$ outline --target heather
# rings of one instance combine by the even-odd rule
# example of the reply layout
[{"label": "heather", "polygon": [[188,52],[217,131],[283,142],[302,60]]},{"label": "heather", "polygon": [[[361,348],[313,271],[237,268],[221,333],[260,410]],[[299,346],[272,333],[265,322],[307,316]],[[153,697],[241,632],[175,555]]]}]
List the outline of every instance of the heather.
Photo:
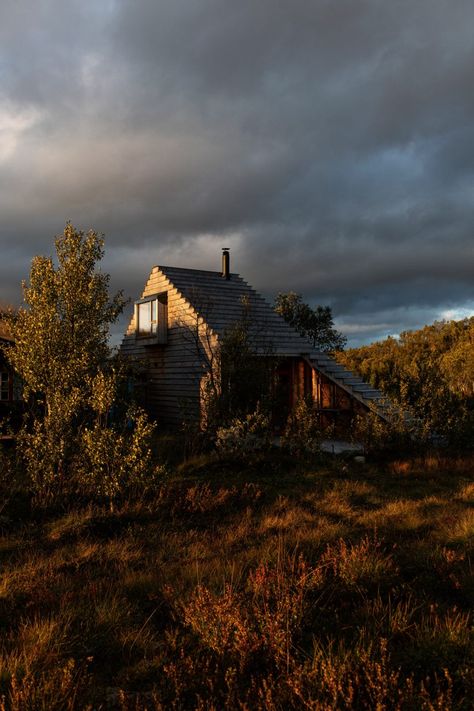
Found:
[{"label": "heather", "polygon": [[245,459],[205,454],[181,462],[179,438],[162,436],[155,439],[154,456],[167,463],[153,489],[123,495],[111,506],[85,496],[42,507],[3,477],[0,549],[0,709],[19,709],[472,709],[474,639],[471,614],[474,592],[474,460],[447,454],[360,463],[349,458],[297,457],[275,449]]}]

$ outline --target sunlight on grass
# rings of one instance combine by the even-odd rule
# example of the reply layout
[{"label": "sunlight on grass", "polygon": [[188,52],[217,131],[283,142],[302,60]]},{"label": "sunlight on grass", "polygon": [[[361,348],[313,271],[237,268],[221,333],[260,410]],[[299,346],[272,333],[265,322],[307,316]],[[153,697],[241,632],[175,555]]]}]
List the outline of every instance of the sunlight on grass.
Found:
[{"label": "sunlight on grass", "polygon": [[371,537],[367,535],[358,543],[347,543],[343,539],[327,547],[322,559],[323,565],[327,566],[336,580],[345,587],[361,589],[366,587],[392,584],[397,575],[397,568],[391,555],[384,552],[381,543],[377,537]]},{"label": "sunlight on grass", "polygon": [[474,544],[474,509],[468,509],[451,518],[445,525],[440,533],[444,537],[447,542],[454,543],[461,543]]},{"label": "sunlight on grass", "polygon": [[469,482],[469,483],[462,485],[460,489],[456,495],[456,499],[465,503],[469,504],[474,505],[474,482]]},{"label": "sunlight on grass", "polygon": [[298,507],[292,507],[285,511],[277,511],[270,513],[262,519],[261,530],[265,531],[282,532],[289,529],[304,528],[314,524],[314,517],[312,513]]},{"label": "sunlight on grass", "polygon": [[92,508],[90,507],[82,511],[74,511],[70,512],[61,518],[50,523],[46,528],[48,538],[53,541],[65,540],[70,539],[74,539],[88,531],[87,530],[88,526],[92,520],[94,515]]},{"label": "sunlight on grass", "polygon": [[471,611],[474,600],[474,484],[467,466],[433,457],[388,464],[386,469],[325,463],[321,469],[261,475],[256,471],[207,476],[204,461],[168,482],[150,499],[127,501],[113,512],[97,505],[46,516],[45,520],[14,528],[1,539],[2,575],[0,579],[0,687],[0,711],[81,711],[98,707],[124,711],[162,711],[168,708],[224,709],[340,709],[346,711],[396,708],[453,711],[468,709],[474,686],[474,644]]},{"label": "sunlight on grass", "polygon": [[71,621],[69,617],[63,615],[59,617],[49,615],[45,617],[37,616],[31,619],[24,619],[20,622],[16,635],[15,645],[5,643],[0,653],[0,678],[4,681],[12,677],[53,666],[67,653],[70,642],[69,630]]},{"label": "sunlight on grass", "polygon": [[394,532],[402,532],[415,531],[426,525],[426,518],[423,512],[423,507],[422,502],[399,499],[388,503],[373,511],[368,511],[361,514],[357,519],[359,524],[365,527],[370,527],[375,528],[381,531]]}]

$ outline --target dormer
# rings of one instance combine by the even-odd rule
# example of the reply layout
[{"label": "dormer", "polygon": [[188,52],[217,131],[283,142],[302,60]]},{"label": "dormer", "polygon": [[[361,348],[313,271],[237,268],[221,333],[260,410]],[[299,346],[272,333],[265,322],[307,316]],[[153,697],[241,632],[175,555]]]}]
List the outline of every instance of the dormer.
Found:
[{"label": "dormer", "polygon": [[147,296],[135,302],[135,336],[137,341],[139,340],[142,345],[155,345],[167,343],[168,318],[167,297],[167,292]]}]

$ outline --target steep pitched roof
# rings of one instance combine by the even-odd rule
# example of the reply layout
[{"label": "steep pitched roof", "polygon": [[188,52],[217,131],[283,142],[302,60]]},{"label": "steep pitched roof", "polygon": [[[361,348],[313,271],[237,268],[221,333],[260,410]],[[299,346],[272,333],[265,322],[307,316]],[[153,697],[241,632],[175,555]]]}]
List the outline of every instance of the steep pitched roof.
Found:
[{"label": "steep pitched roof", "polygon": [[231,273],[229,279],[223,278],[221,272],[162,266],[156,268],[165,276],[168,281],[205,320],[214,332],[221,336],[244,315],[246,301],[250,320],[250,332],[255,352],[270,353],[276,356],[304,357],[310,365],[357,400],[386,420],[390,420],[393,415],[393,407],[389,400],[378,390],[374,388],[336,362],[330,355],[316,350],[310,342],[291,327],[271,306],[262,296],[237,274]]},{"label": "steep pitched roof", "polygon": [[253,343],[257,351],[271,352],[278,356],[297,356],[309,353],[314,350],[310,342],[299,334],[279,316],[262,296],[237,274],[231,274],[228,280],[223,278],[220,272],[209,271],[163,266],[157,267],[170,282],[205,320],[215,333],[221,336],[243,316],[248,304],[248,314],[250,321],[250,331]]}]

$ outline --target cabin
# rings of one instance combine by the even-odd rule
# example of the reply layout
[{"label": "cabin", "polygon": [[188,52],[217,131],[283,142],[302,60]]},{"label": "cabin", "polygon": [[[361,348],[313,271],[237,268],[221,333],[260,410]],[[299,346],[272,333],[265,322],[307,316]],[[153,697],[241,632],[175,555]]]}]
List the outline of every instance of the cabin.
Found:
[{"label": "cabin", "polygon": [[388,420],[389,405],[382,394],[337,363],[331,355],[318,351],[278,315],[267,301],[239,275],[230,271],[230,255],[227,249],[223,251],[221,271],[211,271],[165,266],[153,266],[140,298],[135,301],[133,313],[121,345],[121,353],[135,363],[138,373],[134,385],[142,403],[153,418],[163,424],[178,425],[186,419],[203,420],[206,385],[210,378],[218,378],[218,347],[227,333],[244,317],[251,334],[255,358],[271,359],[274,369],[273,385],[278,409],[274,418],[277,432],[284,424],[288,414],[300,398],[310,395],[324,427],[334,423],[339,428],[349,425],[355,414],[371,411]]}]

